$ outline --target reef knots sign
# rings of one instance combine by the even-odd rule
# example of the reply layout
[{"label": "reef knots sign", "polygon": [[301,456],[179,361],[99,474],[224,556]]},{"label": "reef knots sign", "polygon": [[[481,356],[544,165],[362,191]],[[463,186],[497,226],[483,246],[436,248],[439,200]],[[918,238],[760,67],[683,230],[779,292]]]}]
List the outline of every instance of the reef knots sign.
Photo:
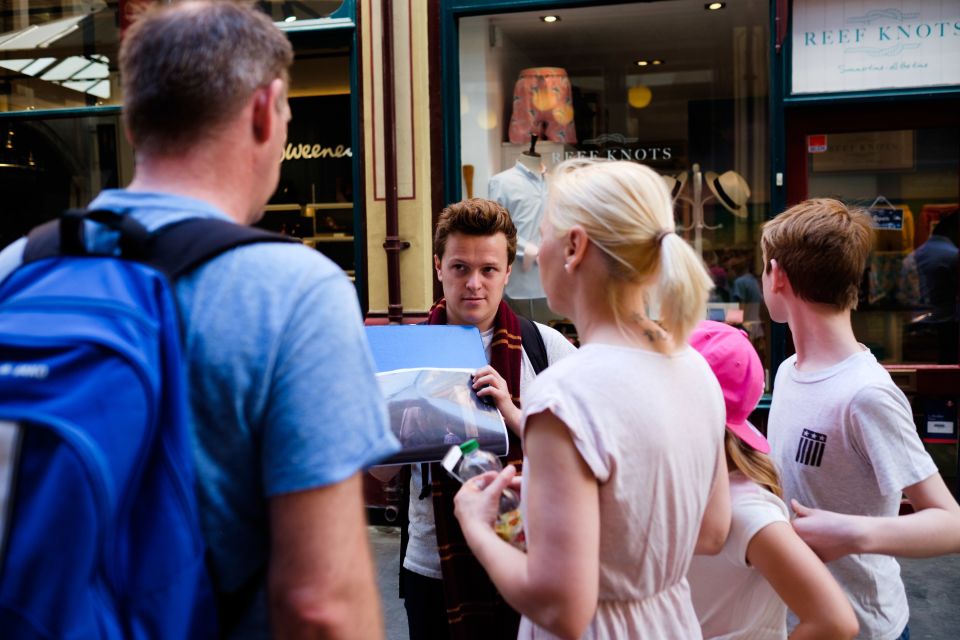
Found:
[{"label": "reef knots sign", "polygon": [[798,0],[793,3],[792,58],[792,94],[828,93],[953,85],[960,83],[960,2],[933,0],[864,2],[860,0]]}]

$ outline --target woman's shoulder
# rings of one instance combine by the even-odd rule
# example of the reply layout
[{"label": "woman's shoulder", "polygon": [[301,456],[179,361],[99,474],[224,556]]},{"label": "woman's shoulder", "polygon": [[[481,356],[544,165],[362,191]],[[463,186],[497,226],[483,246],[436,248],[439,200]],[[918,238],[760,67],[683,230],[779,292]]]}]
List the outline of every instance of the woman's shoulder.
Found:
[{"label": "woman's shoulder", "polygon": [[[549,329],[558,336],[559,340],[554,336],[550,338],[549,342],[545,339],[550,365],[537,377],[537,381],[548,380],[555,384],[561,384],[572,379],[580,380],[591,376],[590,372],[602,371],[610,366],[610,361],[605,362],[594,350],[586,348],[577,349],[555,330]],[[568,346],[562,345],[560,341],[566,342]]]},{"label": "woman's shoulder", "polygon": [[773,516],[778,520],[789,520],[789,512],[783,500],[773,493],[752,480],[739,471],[732,471],[729,476],[730,482],[729,484],[732,504],[734,508],[741,511],[748,510],[765,512]]}]

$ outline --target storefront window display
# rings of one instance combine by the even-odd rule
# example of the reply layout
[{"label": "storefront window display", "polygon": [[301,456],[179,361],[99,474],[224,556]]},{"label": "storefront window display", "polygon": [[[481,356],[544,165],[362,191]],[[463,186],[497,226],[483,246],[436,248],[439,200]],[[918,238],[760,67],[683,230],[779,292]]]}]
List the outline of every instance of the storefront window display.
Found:
[{"label": "storefront window display", "polygon": [[880,0],[795,0],[789,4],[790,20],[780,22],[785,47],[783,67],[786,187],[789,202],[825,195],[868,210],[876,232],[853,321],[855,334],[886,367],[911,404],[918,432],[946,480],[957,482],[957,394],[960,387],[960,325],[957,320],[960,233],[957,228],[960,166],[960,77],[956,63],[960,42],[951,28],[960,17],[960,3],[923,0],[893,6]]},{"label": "storefront window display", "polygon": [[84,2],[30,2],[4,3],[0,16],[0,111],[70,108],[120,104],[116,58],[121,32],[129,23],[119,11],[119,6],[98,0]]},{"label": "storefront window display", "polygon": [[3,214],[0,218],[0,248],[17,239],[36,225],[54,218],[66,208],[84,206],[102,189],[124,186],[132,179],[133,164],[132,151],[123,139],[123,131],[118,114],[24,120],[18,119],[0,120],[0,191],[3,195]]},{"label": "storefront window display", "polygon": [[[39,110],[117,105],[121,104],[117,57],[122,34],[140,14],[156,0],[82,0],[74,2],[24,1],[4,3],[0,15],[0,111]],[[260,9],[282,25],[324,18],[336,12],[343,4],[342,0],[265,1],[257,3]]]},{"label": "storefront window display", "polygon": [[957,230],[960,163],[960,132],[955,128],[938,129],[912,129],[823,134],[808,136],[808,170],[810,196],[832,196],[867,209],[873,218],[876,237],[861,290],[860,301],[853,318],[856,335],[885,364],[914,363],[957,364],[958,356],[957,278],[958,274]]},{"label": "storefront window display", "polygon": [[343,5],[343,0],[262,0],[256,5],[276,22],[286,24],[330,17]]},{"label": "storefront window display", "polygon": [[521,236],[519,260],[507,291],[520,311],[547,320],[532,260],[522,260],[526,244],[538,244],[537,226],[550,169],[565,158],[586,157],[645,163],[661,173],[674,194],[678,227],[703,258],[716,282],[709,316],[746,328],[769,368],[769,326],[760,291],[759,229],[771,213],[769,191],[769,2],[728,3],[721,11],[708,11],[702,1],[674,0],[669,2],[621,4],[464,17],[459,20],[460,159],[463,195],[495,198],[512,211]]},{"label": "storefront window display", "polygon": [[356,274],[353,181],[354,153],[351,141],[351,109],[349,52],[347,48],[301,49],[297,53],[292,73],[289,102],[292,116],[288,129],[288,137],[281,166],[279,183],[258,226],[301,238],[304,243],[319,250],[339,264],[352,278]]},{"label": "storefront window display", "polygon": [[[53,218],[66,208],[85,206],[101,189],[125,187],[134,176],[134,152],[124,137],[120,112],[122,104],[116,58],[122,31],[149,3],[128,1],[117,4],[91,3],[52,5],[26,1],[0,13],[0,111],[8,111],[0,121],[0,189],[4,195],[4,214],[0,219],[0,247],[5,246],[38,224]],[[302,238],[303,242],[327,254],[353,276],[356,268],[354,228],[351,78],[349,37],[327,36],[321,48],[297,42],[289,94],[292,118],[278,189],[270,201],[261,226]],[[309,0],[304,2],[260,2],[259,7],[285,29],[297,20],[315,20],[329,15],[341,7],[342,1]]]}]

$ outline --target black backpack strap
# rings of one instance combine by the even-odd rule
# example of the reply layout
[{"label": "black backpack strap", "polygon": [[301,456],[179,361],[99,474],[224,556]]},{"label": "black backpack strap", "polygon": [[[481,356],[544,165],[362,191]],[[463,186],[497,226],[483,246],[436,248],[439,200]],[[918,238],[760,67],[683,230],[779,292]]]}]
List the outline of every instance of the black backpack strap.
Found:
[{"label": "black backpack strap", "polygon": [[163,227],[152,234],[147,232],[133,217],[107,210],[82,211],[72,210],[64,213],[59,219],[38,226],[29,233],[23,257],[24,263],[59,255],[86,255],[83,222],[89,220],[101,223],[119,232],[120,236],[119,244],[121,257],[143,262],[161,271],[174,280],[222,253],[239,246],[263,242],[298,242],[294,239],[260,229],[249,227],[225,220],[210,218],[192,218]]},{"label": "black backpack strap", "polygon": [[26,263],[60,254],[59,231],[59,220],[53,220],[36,227],[31,230],[28,235],[21,262]]},{"label": "black backpack strap", "polygon": [[521,329],[521,343],[523,350],[531,361],[535,374],[539,375],[549,364],[546,347],[541,334],[535,323],[529,319],[523,316],[517,315]]},{"label": "black backpack strap", "polygon": [[176,279],[215,257],[231,249],[245,245],[264,242],[298,242],[296,239],[260,229],[246,226],[220,219],[208,218],[193,218],[161,228],[151,235],[147,249],[147,256],[142,261],[164,273],[172,280]]},{"label": "black backpack strap", "polygon": [[89,221],[100,223],[118,232],[120,253],[123,258],[139,260],[145,255],[149,234],[140,223],[130,216],[107,210],[67,210],[57,219],[41,225],[30,231],[23,256],[23,263],[60,255],[88,255],[85,240],[84,222]]}]

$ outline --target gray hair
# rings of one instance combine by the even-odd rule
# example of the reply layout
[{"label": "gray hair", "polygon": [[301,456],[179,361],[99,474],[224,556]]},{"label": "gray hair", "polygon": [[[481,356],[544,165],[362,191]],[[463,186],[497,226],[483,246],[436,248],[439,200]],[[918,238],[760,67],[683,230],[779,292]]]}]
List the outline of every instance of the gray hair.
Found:
[{"label": "gray hair", "polygon": [[161,154],[190,147],[236,116],[255,90],[278,78],[286,81],[293,58],[292,47],[284,34],[263,14],[248,4],[221,0],[193,0],[149,9],[125,34],[119,58],[124,98],[123,119],[137,150]]}]

